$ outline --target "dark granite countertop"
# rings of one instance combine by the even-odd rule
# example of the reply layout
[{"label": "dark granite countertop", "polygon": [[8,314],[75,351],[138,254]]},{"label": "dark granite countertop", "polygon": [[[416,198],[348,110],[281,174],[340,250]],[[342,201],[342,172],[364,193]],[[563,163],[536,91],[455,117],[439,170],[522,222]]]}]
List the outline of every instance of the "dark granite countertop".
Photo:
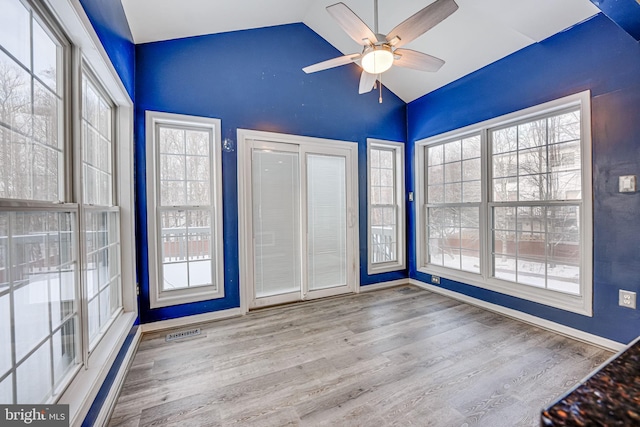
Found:
[{"label": "dark granite countertop", "polygon": [[541,415],[541,426],[640,426],[640,337],[575,387],[544,410]]}]

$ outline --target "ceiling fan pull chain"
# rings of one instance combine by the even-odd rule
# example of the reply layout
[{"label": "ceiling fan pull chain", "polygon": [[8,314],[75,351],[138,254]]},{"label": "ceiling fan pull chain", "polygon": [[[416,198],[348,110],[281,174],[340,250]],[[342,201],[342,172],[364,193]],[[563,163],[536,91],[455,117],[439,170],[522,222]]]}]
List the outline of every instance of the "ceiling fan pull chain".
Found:
[{"label": "ceiling fan pull chain", "polygon": [[380,81],[379,88],[379,103],[381,104],[383,100],[382,97],[382,74],[378,74],[380,75],[378,77]]}]

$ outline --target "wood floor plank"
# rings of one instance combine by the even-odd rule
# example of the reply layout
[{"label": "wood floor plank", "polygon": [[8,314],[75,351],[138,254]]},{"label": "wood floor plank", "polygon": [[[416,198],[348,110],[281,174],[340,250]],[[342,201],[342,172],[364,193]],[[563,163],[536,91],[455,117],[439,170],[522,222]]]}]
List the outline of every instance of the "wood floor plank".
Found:
[{"label": "wood floor plank", "polygon": [[201,335],[187,340],[165,342],[166,331],[145,335],[132,364],[110,422],[111,426],[433,426],[533,426],[538,424],[540,408],[574,384],[609,357],[611,353],[413,286],[404,286],[356,295],[350,295],[256,311],[245,316],[201,325]]}]

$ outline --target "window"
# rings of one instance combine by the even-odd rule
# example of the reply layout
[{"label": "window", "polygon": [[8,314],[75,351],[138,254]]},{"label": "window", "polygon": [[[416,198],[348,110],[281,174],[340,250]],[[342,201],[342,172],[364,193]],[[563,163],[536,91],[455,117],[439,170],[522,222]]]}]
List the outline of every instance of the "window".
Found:
[{"label": "window", "polygon": [[404,194],[404,145],[400,143],[369,139],[368,144],[368,222],[369,226],[368,235],[369,258],[368,271],[372,274],[405,269],[404,240],[405,229]]},{"label": "window", "polygon": [[219,120],[152,112],[147,112],[148,191],[149,240],[153,245],[155,253],[153,268],[157,284],[151,293],[151,307],[158,307],[223,297],[222,209],[221,190],[221,148]]},{"label": "window", "polygon": [[474,272],[480,272],[480,227],[481,177],[481,164],[480,135],[476,134],[428,147],[427,157],[428,161],[427,168],[428,183],[427,190],[427,240],[429,244],[428,258],[430,264]]},{"label": "window", "polygon": [[94,348],[103,331],[106,330],[121,307],[119,208],[115,205],[114,184],[113,104],[97,83],[91,72],[85,68],[82,77],[82,170],[84,226],[84,264],[86,295],[88,302],[88,326],[90,349]]},{"label": "window", "polygon": [[[79,28],[77,5],[60,2],[53,14],[40,2],[25,0],[0,0],[0,164],[0,353],[0,404],[34,404],[67,403],[71,405],[71,423],[75,426],[91,404],[105,375],[135,320],[135,268],[133,264],[133,215],[120,216],[119,204],[132,213],[133,196],[129,183],[133,178],[131,133],[132,105],[116,76],[110,72],[87,39],[71,40],[64,33],[75,35],[83,31],[65,31],[67,27]],[[73,108],[70,94],[77,94],[81,103],[77,110]],[[101,70],[100,77],[88,70],[90,66]],[[85,53],[75,42],[90,50]],[[117,104],[110,98],[117,95]]]},{"label": "window", "polygon": [[80,361],[80,324],[77,286],[79,265],[76,235],[78,215],[77,205],[59,202],[69,202],[65,158],[68,148],[63,137],[65,126],[64,110],[66,85],[62,75],[67,45],[56,29],[31,8],[16,0],[4,0],[0,17],[0,165],[0,299],[0,403],[41,403],[55,400]]},{"label": "window", "polygon": [[418,212],[421,234],[419,241],[419,270],[571,311],[591,315],[592,274],[591,265],[592,248],[590,127],[589,92],[565,98],[430,139],[418,142],[418,171],[419,175]]}]

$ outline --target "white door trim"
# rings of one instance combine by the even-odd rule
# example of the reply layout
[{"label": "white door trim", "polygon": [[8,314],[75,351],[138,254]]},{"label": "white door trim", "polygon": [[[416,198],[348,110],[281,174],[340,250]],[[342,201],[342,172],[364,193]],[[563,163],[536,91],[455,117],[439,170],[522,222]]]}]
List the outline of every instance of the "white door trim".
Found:
[{"label": "white door trim", "polygon": [[244,129],[237,129],[237,156],[238,198],[238,228],[239,244],[240,306],[243,313],[248,313],[253,291],[252,229],[251,182],[250,178],[251,168],[251,161],[249,141],[256,140],[267,142],[294,144],[301,147],[301,152],[314,152],[323,148],[346,149],[351,150],[351,162],[349,166],[352,172],[351,176],[347,176],[347,185],[351,190],[348,194],[348,204],[354,207],[350,220],[353,225],[351,229],[351,238],[348,242],[355,254],[353,262],[349,267],[348,273],[351,278],[350,283],[354,287],[349,291],[357,293],[360,287],[359,272],[359,238],[358,189],[358,144],[354,142],[334,140]]}]

